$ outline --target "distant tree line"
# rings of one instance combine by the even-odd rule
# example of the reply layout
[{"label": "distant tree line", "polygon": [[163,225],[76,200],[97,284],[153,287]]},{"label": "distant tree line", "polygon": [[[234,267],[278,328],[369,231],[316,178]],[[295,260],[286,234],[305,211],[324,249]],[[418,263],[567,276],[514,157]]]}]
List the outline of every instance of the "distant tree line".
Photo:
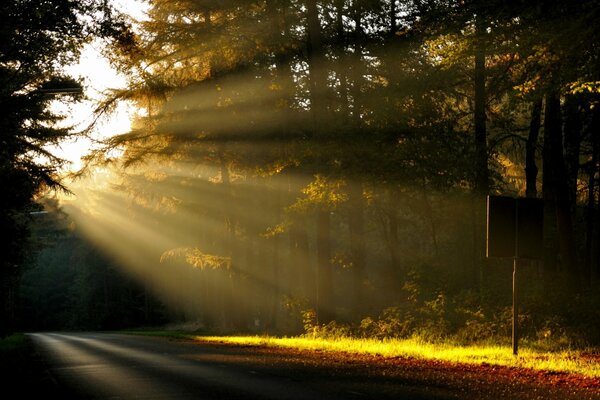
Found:
[{"label": "distant tree line", "polygon": [[169,314],[162,304],[139,282],[124,272],[117,261],[84,237],[70,218],[54,204],[46,203],[47,212],[33,216],[29,246],[30,258],[20,279],[19,293],[18,328],[28,331],[59,330],[111,330],[127,328],[158,326],[177,317]]}]

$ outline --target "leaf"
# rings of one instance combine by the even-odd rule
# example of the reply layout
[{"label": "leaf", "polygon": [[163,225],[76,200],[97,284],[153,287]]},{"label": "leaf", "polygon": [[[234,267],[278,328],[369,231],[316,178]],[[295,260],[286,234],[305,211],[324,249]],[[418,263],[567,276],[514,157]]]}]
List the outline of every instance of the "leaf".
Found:
[{"label": "leaf", "polygon": [[189,264],[195,268],[206,269],[204,268],[217,269],[229,269],[231,265],[231,258],[222,256],[204,253],[197,248],[191,248],[185,247],[183,248],[178,248],[166,251],[161,255],[160,262],[163,263],[172,259],[183,259],[188,264]]}]

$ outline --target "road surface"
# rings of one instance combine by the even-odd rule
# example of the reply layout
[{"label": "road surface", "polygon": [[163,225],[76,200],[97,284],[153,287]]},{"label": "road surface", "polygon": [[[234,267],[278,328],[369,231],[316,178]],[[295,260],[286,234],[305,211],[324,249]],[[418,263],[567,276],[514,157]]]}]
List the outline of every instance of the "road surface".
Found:
[{"label": "road surface", "polygon": [[466,374],[456,371],[446,372],[445,368],[403,363],[402,365],[370,363],[342,356],[332,359],[319,354],[203,344],[157,338],[105,333],[38,333],[29,335],[51,378],[54,394],[62,399],[294,399],[302,400],[341,399],[503,399],[570,398],[569,393],[584,398],[569,389],[558,392],[513,381],[509,379],[488,381],[485,374]]},{"label": "road surface", "polygon": [[[275,365],[265,369],[263,365],[255,365],[248,350],[225,348],[154,338],[116,334],[94,333],[39,333],[30,335],[40,354],[47,361],[50,374],[62,391],[61,395],[71,398],[102,399],[296,399],[330,399],[363,398],[367,394],[362,386],[348,381],[342,376],[316,376],[305,371],[301,367],[297,370]],[[434,399],[447,397],[434,397],[408,386],[399,392],[395,390],[394,399],[400,394],[409,399]],[[378,390],[377,398],[385,398],[383,390]]]}]

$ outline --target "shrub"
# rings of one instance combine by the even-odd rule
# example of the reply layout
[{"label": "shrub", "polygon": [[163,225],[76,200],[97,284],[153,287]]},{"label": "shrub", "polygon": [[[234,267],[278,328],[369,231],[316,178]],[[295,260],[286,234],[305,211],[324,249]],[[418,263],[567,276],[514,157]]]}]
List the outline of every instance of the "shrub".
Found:
[{"label": "shrub", "polygon": [[304,336],[314,338],[330,338],[353,337],[353,331],[350,325],[332,321],[326,324],[319,324],[316,311],[313,309],[302,310],[303,325],[304,327]]},{"label": "shrub", "polygon": [[362,320],[358,329],[360,336],[365,337],[382,339],[387,338],[403,338],[408,337],[412,333],[414,322],[414,318],[410,313],[404,312],[403,313],[399,307],[389,307],[384,309],[377,321],[370,317],[368,317]]},{"label": "shrub", "polygon": [[489,341],[492,338],[498,335],[498,326],[497,322],[486,317],[484,313],[481,309],[474,310],[476,311],[464,310],[462,311],[467,315],[467,319],[465,320],[464,325],[458,328],[455,336],[459,343],[466,344]]}]

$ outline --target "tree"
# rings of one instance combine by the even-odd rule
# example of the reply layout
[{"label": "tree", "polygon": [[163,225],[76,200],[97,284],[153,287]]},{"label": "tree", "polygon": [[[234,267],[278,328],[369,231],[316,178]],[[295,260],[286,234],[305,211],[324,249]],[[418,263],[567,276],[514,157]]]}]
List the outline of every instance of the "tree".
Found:
[{"label": "tree", "polygon": [[[482,196],[488,193],[537,196],[540,177],[551,225],[559,226],[562,262],[575,265],[580,194],[576,185],[585,173],[590,199],[588,210],[596,208],[598,155],[590,129],[592,98],[573,93],[592,87],[597,75],[596,31],[585,29],[597,11],[592,1],[573,6],[559,1],[542,2],[423,1],[300,1],[223,2],[154,0],[148,21],[142,24],[140,34],[123,35],[115,61],[130,74],[130,87],[108,99],[133,99],[141,109],[133,131],[110,140],[108,145],[123,149],[124,191],[149,210],[143,216],[167,227],[178,248],[165,248],[165,253],[200,269],[203,316],[216,308],[224,327],[252,325],[254,314],[275,324],[277,298],[284,298],[288,307],[318,308],[321,323],[340,317],[352,320],[362,313],[362,298],[377,297],[377,307],[429,296],[433,293],[405,296],[420,275],[443,272],[448,284],[434,289],[457,294],[478,289],[478,301],[483,303],[497,281],[492,268],[483,268],[484,218]],[[570,51],[563,39],[569,31],[583,34],[590,44]],[[581,156],[591,157],[586,169],[580,167]],[[183,235],[177,224],[194,225]],[[158,215],[168,209],[174,221]],[[561,216],[551,206],[554,198]],[[587,236],[594,236],[589,224]]]},{"label": "tree", "polygon": [[0,200],[0,230],[4,238],[0,245],[0,318],[3,322],[0,335],[6,334],[14,328],[15,292],[25,258],[24,244],[28,235],[27,225],[29,212],[36,209],[33,203],[36,196],[46,189],[67,190],[60,182],[59,172],[66,162],[47,151],[47,145],[55,145],[74,134],[72,129],[57,127],[56,123],[64,117],[51,111],[49,107],[55,97],[52,93],[59,93],[66,88],[71,89],[63,100],[74,100],[79,96],[73,93],[73,88],[81,89],[80,83],[62,73],[61,67],[76,61],[81,47],[93,35],[99,34],[109,26],[109,10],[102,1],[75,2],[63,0],[38,2],[38,1],[4,1],[0,7],[3,25],[0,31],[0,107],[2,114],[0,125],[1,138],[0,157],[0,184],[6,189]]}]

